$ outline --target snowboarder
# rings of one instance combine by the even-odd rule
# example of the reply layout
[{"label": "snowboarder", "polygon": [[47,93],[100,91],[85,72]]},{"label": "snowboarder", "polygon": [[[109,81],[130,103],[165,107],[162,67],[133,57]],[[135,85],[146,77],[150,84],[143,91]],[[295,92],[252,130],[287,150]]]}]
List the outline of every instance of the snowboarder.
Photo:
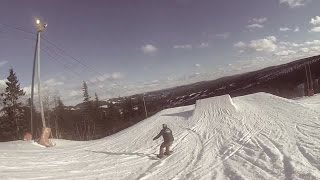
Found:
[{"label": "snowboarder", "polygon": [[[164,155],[170,155],[170,146],[173,144],[174,138],[172,134],[172,133],[171,129],[168,128],[166,124],[162,124],[163,128],[157,136],[152,139],[155,140],[159,138],[160,136],[164,136],[163,137],[164,142],[161,144],[160,149],[159,155],[156,156],[163,159]],[[166,152],[164,154],[164,148],[166,148]]]}]

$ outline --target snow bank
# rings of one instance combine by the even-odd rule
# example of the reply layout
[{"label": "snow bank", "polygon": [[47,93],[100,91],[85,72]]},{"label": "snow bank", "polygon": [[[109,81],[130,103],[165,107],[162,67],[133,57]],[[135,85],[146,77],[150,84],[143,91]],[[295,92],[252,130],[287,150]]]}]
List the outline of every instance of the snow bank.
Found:
[{"label": "snow bank", "polygon": [[[297,100],[290,100],[263,93],[258,93],[242,97],[232,98],[228,95],[200,100],[194,105],[165,110],[129,128],[111,136],[99,140],[84,142],[77,142],[61,140],[54,140],[58,146],[51,148],[44,148],[36,146],[29,142],[20,141],[4,143],[0,143],[0,179],[316,179],[320,178],[320,125],[319,118],[320,112],[314,108],[318,103],[319,96]],[[162,139],[152,141],[153,137],[160,131],[164,122],[174,131],[175,141],[172,147],[174,154],[162,160],[157,160],[155,157]]]}]

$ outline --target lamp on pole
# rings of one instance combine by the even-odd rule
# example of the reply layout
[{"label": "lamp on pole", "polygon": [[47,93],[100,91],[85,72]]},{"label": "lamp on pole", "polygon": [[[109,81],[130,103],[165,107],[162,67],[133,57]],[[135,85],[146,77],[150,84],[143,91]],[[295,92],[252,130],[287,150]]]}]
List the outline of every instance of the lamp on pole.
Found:
[{"label": "lamp on pole", "polygon": [[37,66],[37,72],[38,90],[38,94],[40,105],[40,109],[42,122],[44,129],[46,126],[45,121],[43,108],[43,104],[41,98],[41,90],[40,71],[40,39],[41,31],[42,33],[47,26],[47,24],[46,23],[42,23],[40,19],[36,19],[35,26],[36,26],[37,34],[36,44],[34,56],[33,67],[32,77],[31,94],[31,105],[30,103],[31,111],[31,132],[33,135],[33,111],[34,107],[33,103],[34,93],[34,81],[36,69]]}]

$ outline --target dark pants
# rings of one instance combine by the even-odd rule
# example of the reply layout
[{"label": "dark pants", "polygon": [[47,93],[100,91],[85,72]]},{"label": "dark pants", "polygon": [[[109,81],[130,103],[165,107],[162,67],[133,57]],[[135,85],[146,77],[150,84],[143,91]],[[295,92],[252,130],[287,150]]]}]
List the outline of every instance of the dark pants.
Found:
[{"label": "dark pants", "polygon": [[166,154],[169,154],[170,152],[170,146],[174,143],[172,142],[163,142],[160,147],[160,149],[159,156],[162,157],[163,157],[164,153],[164,147],[166,150]]}]

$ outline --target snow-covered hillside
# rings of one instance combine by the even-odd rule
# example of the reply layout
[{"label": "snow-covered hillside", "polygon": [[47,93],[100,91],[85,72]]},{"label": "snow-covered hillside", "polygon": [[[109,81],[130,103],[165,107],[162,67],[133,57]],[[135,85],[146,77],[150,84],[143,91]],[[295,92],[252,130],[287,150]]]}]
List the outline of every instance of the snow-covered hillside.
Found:
[{"label": "snow-covered hillside", "polygon": [[[86,142],[78,142],[62,140],[54,140],[57,145],[52,148],[44,148],[29,142],[20,141],[3,143],[0,144],[0,179],[118,179],[227,179],[320,179],[320,103],[320,96],[295,100],[290,100],[263,93],[233,98],[228,95],[200,100],[194,105],[165,110],[129,128],[111,136],[98,140]],[[164,122],[174,131],[175,141],[172,148],[174,152],[171,156],[161,160],[155,158],[161,140],[152,141],[153,137],[160,131]]]}]

